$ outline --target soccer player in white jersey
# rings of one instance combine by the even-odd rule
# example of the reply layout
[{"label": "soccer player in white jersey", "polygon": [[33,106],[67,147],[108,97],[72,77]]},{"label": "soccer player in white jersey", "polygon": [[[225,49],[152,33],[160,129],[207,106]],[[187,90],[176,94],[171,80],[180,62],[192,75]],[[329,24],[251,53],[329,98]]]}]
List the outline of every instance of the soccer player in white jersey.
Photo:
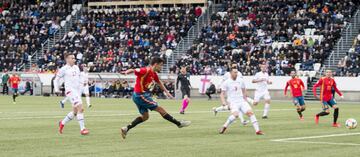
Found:
[{"label": "soccer player in white jersey", "polygon": [[[236,68],[232,68],[230,72],[231,76],[229,80],[228,78],[222,85],[221,90],[222,90],[220,96],[222,103],[230,106],[231,114],[223,126],[220,130],[219,134],[223,134],[228,127],[232,123],[236,120],[240,113],[246,114],[249,117],[257,135],[263,135],[263,133],[260,129],[256,118],[251,108],[246,99],[247,99],[245,83],[244,83],[243,79],[237,77],[238,73],[237,69]],[[227,96],[227,100],[225,100],[225,92]]]},{"label": "soccer player in white jersey", "polygon": [[[222,104],[222,105],[218,107],[214,107],[213,110],[215,116],[216,116],[218,112],[225,111],[229,111],[230,109],[228,105],[224,104]],[[238,118],[239,117],[240,120],[243,125],[247,125],[249,122],[249,121],[244,119],[243,115],[240,111]],[[231,78],[230,73],[230,72],[231,71],[227,72],[223,75],[223,79],[222,80],[221,85],[227,80]],[[238,70],[237,78],[242,79],[243,77],[242,73],[239,71]],[[237,64],[233,63],[231,67],[236,69],[237,68]]]},{"label": "soccer player in white jersey", "polygon": [[[85,98],[87,105],[88,108],[91,108],[92,106],[90,102],[90,96],[88,82],[89,82],[88,75],[88,70],[85,64],[82,67],[82,71],[80,73],[80,80],[81,82],[80,97],[82,93],[83,94],[85,95]],[[69,97],[65,97],[64,99],[60,101],[61,108],[64,108],[64,105],[66,101],[70,100]]]},{"label": "soccer player in white jersey", "polygon": [[68,97],[72,104],[73,111],[69,112],[62,121],[59,122],[59,131],[61,135],[63,133],[63,129],[65,125],[66,124],[76,117],[80,126],[80,131],[81,135],[85,135],[89,134],[89,131],[85,128],[84,117],[82,102],[80,92],[82,84],[81,85],[80,72],[79,67],[75,65],[75,56],[72,54],[67,54],[65,55],[66,65],[61,68],[58,72],[54,81],[54,88],[56,93],[58,93],[60,84],[59,85],[60,79],[63,79],[65,84],[65,91],[66,97]]},{"label": "soccer player in white jersey", "polygon": [[256,83],[257,85],[257,87],[255,91],[253,103],[250,99],[250,103],[251,103],[255,106],[259,103],[260,99],[265,99],[264,111],[263,114],[262,118],[265,119],[269,118],[268,117],[268,113],[270,109],[270,102],[271,98],[270,94],[268,90],[268,85],[272,84],[272,81],[269,80],[269,76],[267,71],[267,67],[265,64],[261,64],[260,67],[261,71],[256,73],[254,78],[252,81],[252,83]]},{"label": "soccer player in white jersey", "polygon": [[82,85],[81,94],[83,93],[85,95],[87,106],[89,109],[92,106],[90,102],[90,98],[89,87],[88,82],[89,84],[88,74],[88,70],[85,64],[82,67],[82,71],[80,72],[80,76],[81,80],[80,78]]}]

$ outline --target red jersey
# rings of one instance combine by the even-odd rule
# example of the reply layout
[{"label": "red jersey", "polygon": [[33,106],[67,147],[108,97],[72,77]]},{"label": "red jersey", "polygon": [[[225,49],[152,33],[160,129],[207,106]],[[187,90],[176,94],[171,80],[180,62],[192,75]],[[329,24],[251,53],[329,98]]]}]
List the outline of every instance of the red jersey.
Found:
[{"label": "red jersey", "polygon": [[284,94],[286,95],[288,88],[290,85],[291,92],[293,96],[294,97],[298,97],[302,96],[302,92],[305,87],[303,81],[301,79],[297,78],[294,78],[290,80],[286,83],[285,91],[284,89]]},{"label": "red jersey", "polygon": [[13,89],[14,88],[18,88],[19,82],[20,84],[20,78],[16,76],[11,76],[13,77],[10,77],[9,81]]},{"label": "red jersey", "polygon": [[321,87],[320,96],[320,100],[323,101],[328,101],[332,99],[333,98],[332,89],[334,89],[341,97],[342,95],[342,94],[338,89],[336,85],[335,80],[333,78],[323,77],[314,85],[313,89],[313,93],[315,97],[316,95],[316,88],[320,86]]},{"label": "red jersey", "polygon": [[155,83],[159,83],[160,81],[156,72],[154,72],[151,68],[147,67],[143,67],[145,68],[136,69],[134,72],[136,76],[137,76],[135,85],[134,90],[134,92],[138,93],[142,93],[148,91],[149,91],[150,87],[151,89]]}]

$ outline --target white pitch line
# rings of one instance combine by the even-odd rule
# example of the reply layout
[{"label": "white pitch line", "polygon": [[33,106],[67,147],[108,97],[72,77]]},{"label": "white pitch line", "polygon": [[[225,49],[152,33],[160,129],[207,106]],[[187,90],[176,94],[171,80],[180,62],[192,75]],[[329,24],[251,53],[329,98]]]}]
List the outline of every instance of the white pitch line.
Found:
[{"label": "white pitch line", "polygon": [[360,132],[355,132],[357,133],[352,133],[336,134],[327,135],[315,136],[300,137],[292,138],[276,139],[270,141],[280,142],[285,141],[292,141],[297,140],[312,139],[320,138],[331,137],[336,137],[347,136],[356,135],[360,135]]},{"label": "white pitch line", "polygon": [[275,141],[277,142],[292,143],[297,143],[312,144],[322,144],[333,145],[337,145],[352,146],[360,146],[360,144],[354,143],[342,143],[326,142],[321,142],[305,141]]}]

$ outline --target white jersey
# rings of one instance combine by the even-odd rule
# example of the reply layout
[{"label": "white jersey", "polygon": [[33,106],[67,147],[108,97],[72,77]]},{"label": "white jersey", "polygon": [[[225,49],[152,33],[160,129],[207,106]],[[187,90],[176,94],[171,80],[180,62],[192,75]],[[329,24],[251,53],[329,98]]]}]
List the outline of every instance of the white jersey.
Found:
[{"label": "white jersey", "polygon": [[227,101],[231,103],[230,104],[238,102],[244,102],[243,94],[242,89],[245,88],[246,88],[243,79],[239,78],[235,79],[237,80],[229,79],[227,79],[222,85],[221,89],[226,92],[227,97]]},{"label": "white jersey", "polygon": [[[54,89],[58,89],[60,84],[59,85],[59,80],[62,79],[63,79],[65,85],[65,89],[66,91],[70,91],[74,90],[79,91],[81,86],[80,71],[78,67],[79,66],[73,65],[74,66],[65,65],[59,70],[57,74],[54,83],[55,83],[54,87],[56,88]],[[54,90],[56,91],[58,90]]]},{"label": "white jersey", "polygon": [[82,86],[87,86],[89,81],[87,80],[89,80],[88,77],[88,73],[87,73],[83,71],[84,72],[80,72],[80,78]]},{"label": "white jersey", "polygon": [[[227,72],[223,75],[222,84],[227,80],[230,79],[230,72]],[[241,72],[239,70],[237,78],[243,78],[243,76]]]},{"label": "white jersey", "polygon": [[268,90],[268,85],[267,81],[269,81],[269,76],[267,72],[263,73],[265,72],[258,72],[257,74],[256,72],[254,79],[257,80],[261,79],[265,79],[265,81],[258,82],[257,85],[256,91],[261,92],[269,91]]}]

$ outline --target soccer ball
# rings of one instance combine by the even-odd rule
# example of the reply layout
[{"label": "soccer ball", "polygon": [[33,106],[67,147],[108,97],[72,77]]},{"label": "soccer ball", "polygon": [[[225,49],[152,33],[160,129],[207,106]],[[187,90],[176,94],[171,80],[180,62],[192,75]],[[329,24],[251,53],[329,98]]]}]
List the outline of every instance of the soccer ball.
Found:
[{"label": "soccer ball", "polygon": [[346,120],[345,124],[346,128],[351,129],[355,129],[357,126],[357,121],[355,119],[351,118],[350,118]]}]

